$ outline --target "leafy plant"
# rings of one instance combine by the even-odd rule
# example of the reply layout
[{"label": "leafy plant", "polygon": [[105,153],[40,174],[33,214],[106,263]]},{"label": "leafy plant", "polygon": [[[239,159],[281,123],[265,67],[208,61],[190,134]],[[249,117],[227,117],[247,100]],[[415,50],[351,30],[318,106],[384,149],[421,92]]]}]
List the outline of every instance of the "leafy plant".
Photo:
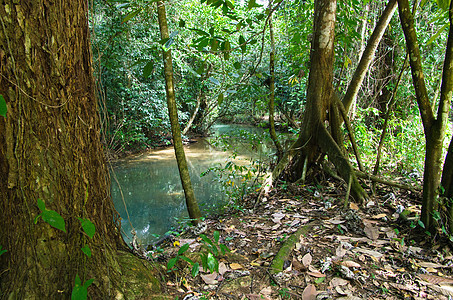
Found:
[{"label": "leafy plant", "polygon": [[189,243],[188,245],[187,243],[180,247],[176,256],[168,261],[167,266],[168,272],[174,271],[178,270],[175,267],[176,263],[181,259],[187,262],[192,265],[192,269],[191,273],[193,277],[197,277],[199,270],[199,263],[195,263],[189,258],[183,255],[189,248]]},{"label": "leafy plant", "polygon": [[71,300],[83,300],[87,299],[87,295],[88,293],[87,289],[94,281],[94,279],[90,279],[86,281],[86,282],[82,284],[82,282],[78,274],[76,274],[75,282],[74,287],[72,291],[71,298]]},{"label": "leafy plant", "polygon": [[7,107],[6,102],[3,96],[3,95],[0,94],[0,116],[2,116],[6,118],[7,111]]},{"label": "leafy plant", "polygon": [[202,267],[205,271],[210,270],[211,272],[218,271],[219,265],[217,257],[222,253],[222,255],[230,251],[227,246],[219,242],[220,238],[220,234],[218,231],[214,231],[213,236],[214,240],[209,239],[206,235],[202,234],[200,236],[204,245],[203,246],[208,252],[201,254]]},{"label": "leafy plant", "polygon": [[0,245],[0,256],[5,253],[8,251],[6,249],[2,249],[2,245]]},{"label": "leafy plant", "polygon": [[39,217],[41,217],[43,221],[44,221],[53,227],[60,230],[64,232],[66,232],[65,226],[65,222],[63,218],[60,214],[53,210],[50,210],[45,207],[45,203],[40,199],[38,197],[37,203],[40,210],[41,210],[41,214],[40,214],[35,218],[34,223],[37,224]]}]

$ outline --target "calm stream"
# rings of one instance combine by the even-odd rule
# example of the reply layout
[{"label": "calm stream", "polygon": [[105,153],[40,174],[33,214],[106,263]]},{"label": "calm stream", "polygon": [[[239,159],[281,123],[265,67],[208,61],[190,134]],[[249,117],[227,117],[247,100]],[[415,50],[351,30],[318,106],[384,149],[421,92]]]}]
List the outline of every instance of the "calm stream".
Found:
[{"label": "calm stream", "polygon": [[[112,196],[115,206],[121,216],[123,235],[128,243],[131,238],[131,224],[135,229],[140,243],[146,245],[152,242],[156,235],[163,235],[179,222],[188,217],[185,202],[184,194],[180,180],[173,147],[169,147],[164,149],[152,150],[142,154],[120,160],[114,163],[113,168],[115,173],[112,177]],[[230,158],[233,148],[226,151],[217,149],[211,145],[212,139],[200,139],[198,142],[185,146],[185,152],[196,197],[202,211],[209,213],[219,209],[227,201],[221,185],[212,174],[201,177],[201,173],[214,166],[225,165]],[[235,159],[235,164],[248,164],[251,158],[272,151],[268,146],[264,145],[253,148],[248,143],[244,144],[246,138],[228,139],[225,145],[229,148],[235,146],[238,155]],[[262,139],[267,134],[262,130],[251,127],[244,127],[236,125],[216,125],[213,129],[216,136],[240,129],[255,132],[255,139]],[[130,219],[130,224],[127,216],[125,205]]]}]

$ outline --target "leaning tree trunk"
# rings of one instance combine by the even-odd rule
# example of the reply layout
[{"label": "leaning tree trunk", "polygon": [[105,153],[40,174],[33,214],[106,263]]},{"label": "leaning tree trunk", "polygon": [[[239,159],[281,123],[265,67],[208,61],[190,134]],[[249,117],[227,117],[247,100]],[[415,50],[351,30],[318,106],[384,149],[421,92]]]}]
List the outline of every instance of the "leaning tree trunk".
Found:
[{"label": "leaning tree trunk", "polygon": [[[163,49],[163,55],[164,69],[166,85],[167,101],[168,111],[170,120],[174,146],[176,158],[181,180],[185,195],[186,203],[190,219],[191,219],[193,224],[196,225],[201,222],[201,213],[197,203],[192,185],[182,142],[181,133],[178,118],[176,102],[174,89],[171,50]],[[162,1],[157,1],[158,11],[158,18],[161,37],[163,40],[169,38],[165,7]]]},{"label": "leaning tree trunk", "polygon": [[[70,299],[77,273],[82,282],[92,278],[96,281],[88,290],[91,298],[113,299],[118,296],[134,297],[131,293],[120,294],[131,287],[125,285],[126,269],[121,268],[126,258],[139,272],[142,262],[125,251],[127,247],[120,235],[119,217],[113,206],[109,193],[109,180],[100,139],[100,125],[94,89],[87,17],[87,1],[21,1],[5,0],[0,7],[0,93],[6,100],[8,112],[6,118],[0,116],[0,228],[0,246],[8,251],[0,257],[0,298],[17,299]],[[56,229],[37,217],[41,212],[37,205],[38,198],[45,203],[46,209],[55,211],[61,215],[65,223],[65,231]],[[79,218],[90,220],[95,226],[96,233],[91,239],[83,232]],[[84,254],[81,249],[86,245],[91,249],[91,258]],[[149,271],[143,275],[150,280]],[[151,288],[145,294],[151,295]]]},{"label": "leaning tree trunk", "polygon": [[447,44],[442,77],[441,95],[436,118],[429,100],[422,68],[422,62],[417,39],[413,16],[410,10],[408,0],[398,0],[399,14],[405,37],[414,87],[423,125],[426,142],[423,193],[421,219],[427,229],[433,231],[435,228],[433,213],[438,211],[438,199],[442,166],[442,146],[445,135],[445,130],[448,119],[453,89],[453,26],[451,26],[453,21],[453,1],[451,2],[449,12],[450,29]]}]

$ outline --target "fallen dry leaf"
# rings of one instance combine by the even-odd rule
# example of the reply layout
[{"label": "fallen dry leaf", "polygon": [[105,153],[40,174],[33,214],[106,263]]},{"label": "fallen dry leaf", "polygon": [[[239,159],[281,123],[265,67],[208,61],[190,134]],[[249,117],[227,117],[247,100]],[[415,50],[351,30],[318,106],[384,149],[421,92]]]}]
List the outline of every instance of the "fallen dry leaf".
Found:
[{"label": "fallen dry leaf", "polygon": [[312,257],[310,253],[306,253],[303,257],[302,259],[302,263],[305,267],[309,267],[307,266],[311,265],[312,259]]},{"label": "fallen dry leaf", "polygon": [[245,268],[240,264],[236,263],[231,263],[230,266],[231,269],[236,270]]},{"label": "fallen dry leaf", "polygon": [[329,284],[331,287],[342,286],[346,285],[350,282],[349,281],[339,277],[335,277],[331,280],[330,280]]},{"label": "fallen dry leaf", "polygon": [[351,251],[355,252],[359,252],[362,253],[371,257],[373,257],[377,259],[381,258],[383,255],[382,253],[372,250],[361,248],[356,248]]},{"label": "fallen dry leaf", "polygon": [[302,294],[302,300],[315,300],[316,298],[317,293],[316,288],[313,284],[309,284],[304,290]]},{"label": "fallen dry leaf", "polygon": [[325,277],[326,275],[318,271],[310,271],[306,273],[309,274],[311,276],[318,278]]},{"label": "fallen dry leaf", "polygon": [[372,240],[377,240],[379,237],[379,230],[378,228],[373,226],[369,224],[367,224],[364,229],[366,236]]},{"label": "fallen dry leaf", "polygon": [[359,210],[359,209],[358,205],[352,202],[351,202],[349,206],[351,208],[349,209],[355,210]]},{"label": "fallen dry leaf", "polygon": [[385,218],[387,217],[387,214],[383,213],[380,213],[382,214],[375,215],[370,218],[374,219],[378,219]]},{"label": "fallen dry leaf", "polygon": [[352,267],[357,268],[361,268],[361,265],[353,261],[347,260],[349,261],[342,261],[340,264],[349,268]]},{"label": "fallen dry leaf", "polygon": [[263,288],[260,292],[260,294],[269,296],[270,295],[272,294],[272,290],[271,286],[267,286],[269,287]]},{"label": "fallen dry leaf", "polygon": [[224,273],[228,271],[228,269],[224,262],[220,262],[222,263],[219,263],[219,274],[223,275]]},{"label": "fallen dry leaf", "polygon": [[213,272],[215,273],[204,275],[205,274],[200,274],[200,276],[205,283],[210,285],[217,284],[218,282],[216,279],[218,275],[217,272]]}]

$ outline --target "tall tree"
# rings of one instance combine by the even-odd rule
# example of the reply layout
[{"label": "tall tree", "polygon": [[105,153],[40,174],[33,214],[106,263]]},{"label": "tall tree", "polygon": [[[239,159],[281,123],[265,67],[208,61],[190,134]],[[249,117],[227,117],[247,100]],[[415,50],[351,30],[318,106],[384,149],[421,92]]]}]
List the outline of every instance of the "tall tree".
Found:
[{"label": "tall tree", "polygon": [[[193,224],[196,225],[201,222],[201,213],[197,203],[192,185],[182,142],[181,133],[178,117],[176,102],[173,79],[173,72],[171,50],[169,49],[163,49],[163,58],[165,79],[166,83],[167,103],[170,120],[176,158],[181,180],[185,195],[187,209]],[[168,40],[169,38],[165,6],[162,1],[157,1],[158,11],[158,18],[161,36],[162,40]]]},{"label": "tall tree", "polygon": [[423,194],[421,220],[428,229],[434,230],[434,222],[433,213],[439,209],[439,204],[438,199],[442,168],[442,156],[443,144],[453,90],[453,30],[452,26],[453,8],[453,1],[450,5],[449,14],[450,28],[445,55],[442,77],[441,95],[438,106],[436,115],[431,105],[426,86],[422,67],[422,63],[413,16],[411,12],[408,0],[398,0],[398,4],[399,14],[402,26],[404,32],[411,70],[413,83],[423,125],[426,143],[425,154],[425,163],[423,180]]},{"label": "tall tree", "polygon": [[[57,0],[52,2],[44,1],[5,0],[0,7],[0,93],[7,103],[7,118],[0,117],[0,209],[2,213],[0,220],[0,245],[9,252],[0,256],[0,298],[17,299],[69,299],[77,274],[83,283],[92,278],[96,281],[89,289],[89,295],[93,298],[113,298],[119,295],[135,297],[128,282],[133,279],[128,275],[131,267],[151,281],[152,273],[144,271],[143,263],[130,253],[120,234],[119,219],[109,195],[109,180],[100,139],[99,122],[92,70],[87,12],[87,1],[79,0],[69,1]],[[81,225],[94,224],[96,233],[89,229],[89,238]],[[144,293],[150,295],[156,286],[152,285]],[[91,252],[90,258],[81,251],[82,246],[86,253]],[[51,227],[48,223],[52,224],[65,231]],[[62,216],[62,220],[55,217],[56,213]],[[38,199],[43,201],[38,209]],[[42,218],[36,218],[43,212]]]}]

